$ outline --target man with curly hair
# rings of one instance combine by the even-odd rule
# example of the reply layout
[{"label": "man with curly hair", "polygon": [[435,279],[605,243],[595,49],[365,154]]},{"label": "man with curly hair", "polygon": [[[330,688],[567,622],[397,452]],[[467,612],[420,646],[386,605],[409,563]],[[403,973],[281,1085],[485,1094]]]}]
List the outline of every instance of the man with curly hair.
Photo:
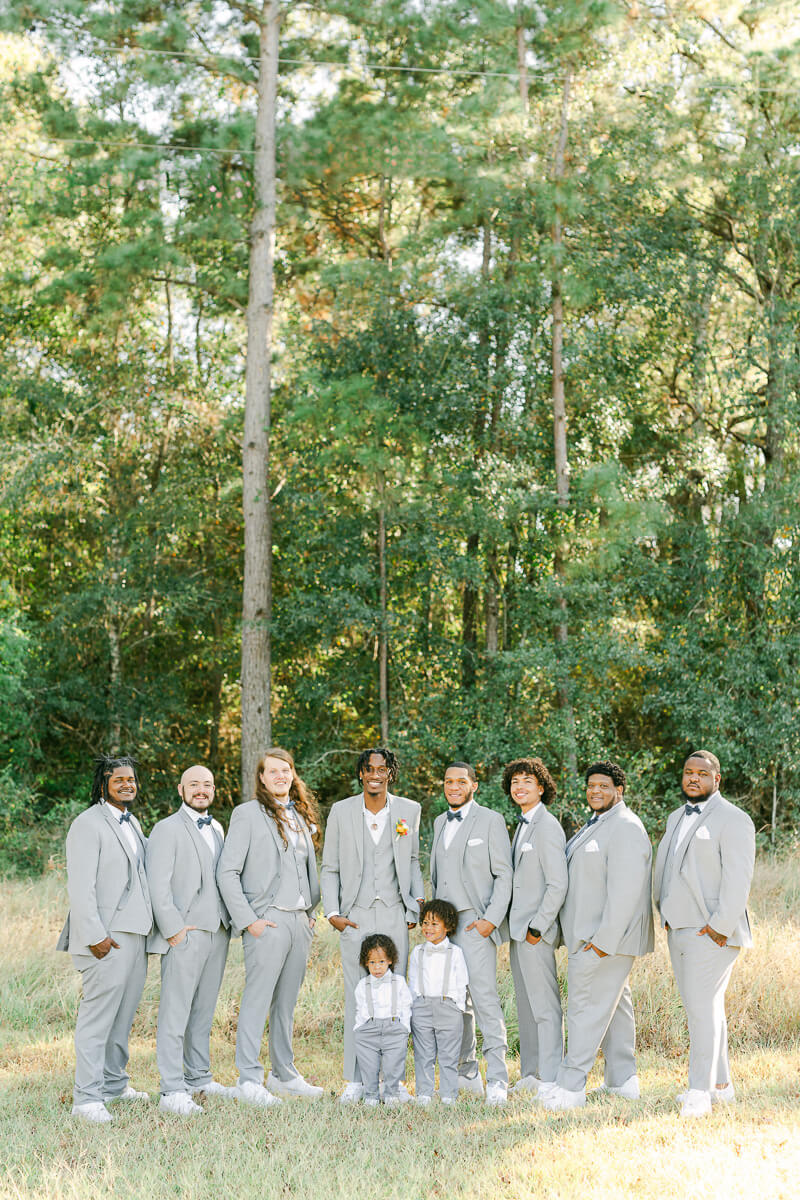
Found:
[{"label": "man with curly hair", "polygon": [[533,1091],[543,1096],[554,1084],[563,1053],[563,1020],[555,957],[559,930],[558,915],[566,894],[568,879],[564,831],[547,808],[556,796],[556,784],[540,757],[513,760],[504,768],[503,789],[519,811],[517,828],[512,842],[513,884],[509,915],[510,959],[517,1003],[521,1075],[515,1091]]},{"label": "man with curly hair", "polygon": [[586,1102],[586,1079],[600,1048],[605,1060],[603,1089],[633,1100],[640,1096],[635,1059],[635,1022],[628,979],[636,956],[652,952],[654,940],[651,894],[651,843],[641,821],[624,803],[626,775],[618,764],[605,760],[590,764],[585,774],[587,803],[593,815],[567,844],[568,888],[560,916],[563,940],[568,952],[567,1051],[559,1069],[555,1086],[539,1099],[545,1107],[555,1110],[583,1107]]},{"label": "man with curly hair", "polygon": [[[363,937],[377,932],[389,935],[397,948],[397,972],[405,977],[408,955],[408,930],[414,928],[425,893],[419,862],[419,828],[421,808],[418,803],[390,793],[399,769],[397,757],[385,746],[365,750],[359,757],[357,770],[363,791],[333,804],[328,818],[321,869],[321,886],[324,914],[339,934],[345,997],[344,1038],[344,1090],[340,1098],[342,1103],[354,1103],[362,1098],[363,1088],[354,1045],[355,988],[364,973],[358,961]],[[402,1087],[399,1098],[408,1100],[408,1093]]]}]

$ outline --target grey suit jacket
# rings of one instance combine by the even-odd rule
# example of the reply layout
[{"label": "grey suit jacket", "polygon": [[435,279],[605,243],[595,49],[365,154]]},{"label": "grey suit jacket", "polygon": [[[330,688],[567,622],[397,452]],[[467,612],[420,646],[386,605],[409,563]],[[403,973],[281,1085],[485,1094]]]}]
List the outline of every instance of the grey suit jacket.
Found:
[{"label": "grey suit jacket", "polygon": [[563,940],[569,953],[575,953],[585,942],[590,942],[606,953],[637,956],[652,952],[654,945],[651,885],[652,848],[642,822],[622,801],[601,817],[595,825],[582,828],[569,842],[566,849],[569,879],[566,897],[560,916]]},{"label": "grey suit jacket", "polygon": [[[513,872],[509,839],[504,819],[501,814],[473,801],[471,809],[465,819],[461,843],[462,848],[461,879],[472,906],[480,918],[487,920],[496,926],[490,937],[498,945],[508,939],[508,927],[505,919],[511,899]],[[434,833],[431,854],[431,876],[434,892],[436,896],[438,872],[437,856],[447,821],[447,814],[443,813],[434,821]]]},{"label": "grey suit jacket", "polygon": [[153,920],[144,862],[146,839],[136,818],[131,816],[130,827],[140,846],[140,858],[133,854],[114,814],[116,810],[100,802],[84,810],[71,824],[66,841],[66,854],[70,911],[56,947],[78,957],[95,961],[88,947],[98,944],[115,932],[149,934]]},{"label": "grey suit jacket", "polygon": [[558,918],[567,890],[568,874],[565,850],[566,840],[561,824],[547,809],[542,802],[534,808],[528,826],[521,825],[512,845],[512,861],[517,862],[514,868],[511,904],[508,921],[510,935],[513,940],[524,941],[529,927],[540,930],[544,941],[552,945],[557,943],[559,931]]},{"label": "grey suit jacket", "polygon": [[[269,817],[256,799],[240,805],[233,811],[226,840],[218,861],[216,872],[217,884],[231,919],[232,933],[237,936],[252,923],[263,917],[276,894],[280,882],[282,857],[287,851],[275,821]],[[310,904],[306,915],[312,916],[320,897],[315,852],[311,834],[297,812],[295,817],[302,825],[308,853],[307,862]]]},{"label": "grey suit jacket", "polygon": [[150,953],[165,954],[170,948],[167,940],[189,924],[213,933],[219,926],[221,920],[226,929],[230,924],[230,919],[219,894],[215,876],[215,868],[223,844],[220,835],[214,830],[217,849],[213,860],[206,843],[195,823],[182,808],[155,825],[148,840],[146,852],[146,870],[156,928],[149,938],[147,948]]},{"label": "grey suit jacket", "polygon": [[753,945],[747,906],[755,859],[755,830],[751,817],[716,792],[705,803],[695,824],[679,847],[668,915],[662,911],[662,893],[666,866],[673,851],[673,843],[684,812],[683,806],[671,814],[657,852],[654,874],[654,898],[663,923],[668,922],[674,928],[701,928],[705,925],[726,936],[729,945],[746,948]]},{"label": "grey suit jacket", "polygon": [[[337,912],[346,916],[356,900],[362,879],[364,826],[362,793],[334,803],[327,819],[322,859],[321,884],[324,913]],[[424,887],[419,860],[419,829],[421,808],[418,802],[391,794],[387,797],[391,807],[389,819],[396,874],[408,922],[416,922],[419,914],[418,899],[424,897]],[[408,833],[399,836],[395,827],[402,819],[408,827]]]}]

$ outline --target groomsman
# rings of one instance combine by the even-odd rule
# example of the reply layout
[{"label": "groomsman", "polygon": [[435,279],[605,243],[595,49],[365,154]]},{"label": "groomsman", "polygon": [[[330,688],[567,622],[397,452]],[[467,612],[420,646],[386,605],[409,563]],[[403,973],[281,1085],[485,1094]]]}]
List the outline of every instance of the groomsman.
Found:
[{"label": "groomsman", "polygon": [[458,928],[451,940],[462,948],[467,964],[469,983],[459,1066],[459,1088],[483,1095],[483,1085],[478,1069],[475,1026],[476,1018],[482,1034],[487,1077],[486,1100],[489,1105],[503,1105],[507,1099],[508,1076],[506,1063],[507,1041],[505,1021],[497,990],[496,967],[497,948],[509,936],[505,920],[511,898],[513,870],[507,829],[501,814],[478,804],[474,798],[478,787],[475,771],[469,763],[455,762],[446,769],[443,787],[449,810],[436,818],[431,856],[431,876],[435,898],[448,900],[458,910]]},{"label": "groomsman", "polygon": [[712,1101],[727,1103],[736,1099],[729,1072],[725,994],[739,950],[753,945],[746,907],[753,873],[755,852],[755,831],[751,817],[722,797],[719,791],[721,776],[719,759],[707,750],[699,750],[691,754],[683,766],[682,787],[686,803],[670,815],[658,850],[654,875],[654,893],[661,920],[668,933],[668,945],[674,973],[687,1016],[689,1035],[689,1090],[681,1095],[683,1117],[699,1117],[710,1113]]},{"label": "groomsman", "polygon": [[556,1086],[539,1098],[545,1107],[556,1110],[583,1107],[586,1101],[585,1081],[600,1048],[605,1060],[603,1089],[633,1100],[640,1096],[635,1059],[635,1022],[628,979],[635,957],[653,951],[654,942],[651,894],[651,844],[641,821],[627,807],[623,799],[626,779],[623,769],[611,761],[594,762],[586,772],[586,798],[593,815],[567,844],[568,888],[560,916],[563,940],[568,952],[567,1051],[558,1072]]},{"label": "groomsman", "polygon": [[568,879],[564,833],[557,819],[546,808],[556,796],[556,785],[541,758],[529,758],[509,763],[504,770],[503,789],[519,808],[518,825],[512,842],[513,886],[509,921],[511,966],[517,1002],[520,1047],[521,1079],[514,1090],[545,1092],[554,1084],[563,1053],[563,1020],[555,957],[559,931],[558,914],[566,894]]},{"label": "groomsman", "polygon": [[[340,1099],[345,1104],[359,1101],[363,1088],[354,1048],[355,988],[364,973],[359,964],[361,942],[368,934],[381,933],[390,936],[398,951],[396,973],[405,976],[408,956],[408,930],[414,928],[425,896],[419,861],[419,840],[420,804],[389,792],[397,777],[399,764],[395,754],[383,746],[363,751],[358,761],[357,771],[363,792],[334,803],[329,814],[322,857],[321,884],[323,906],[326,917],[339,934],[345,997],[344,1014],[344,1089]],[[406,1090],[401,1088],[401,1099],[407,1099]]]},{"label": "groomsman", "polygon": [[[296,772],[291,754],[277,746],[265,751],[256,768],[255,799],[237,806],[232,815],[227,838],[217,864],[217,883],[230,916],[234,936],[242,935],[245,965],[245,986],[241,1001],[236,1042],[236,1061],[240,1078],[234,1093],[240,1101],[264,1108],[281,1102],[281,1097],[321,1098],[323,1089],[308,1082],[295,1068],[292,1044],[295,1007],[306,970],[319,895],[315,850],[318,820],[314,798]],[[261,1044],[268,1014],[271,1069],[265,1084],[260,1058]]]},{"label": "groomsman", "polygon": [[90,806],[73,821],[65,841],[70,911],[56,948],[68,951],[82,978],[82,995],[75,1031],[76,1066],[72,1114],[94,1123],[107,1123],[114,1119],[106,1107],[106,1101],[148,1099],[147,1094],[132,1089],[127,1071],[129,1033],[147,976],[146,939],[152,927],[152,912],[145,870],[145,836],[130,809],[138,797],[139,785],[135,761],[128,756],[110,757],[103,755],[96,760]]},{"label": "groomsman", "polygon": [[229,1094],[232,1090],[213,1080],[210,1068],[210,1032],[228,951],[230,921],[216,884],[215,871],[225,835],[221,826],[208,812],[216,794],[213,774],[205,767],[196,765],[184,771],[177,791],[183,802],[177,812],[156,824],[149,837],[146,853],[146,869],[156,927],[148,942],[148,951],[161,955],[161,985],[156,1048],[161,1084],[160,1109],[185,1116],[203,1111],[192,1099],[193,1093]]}]

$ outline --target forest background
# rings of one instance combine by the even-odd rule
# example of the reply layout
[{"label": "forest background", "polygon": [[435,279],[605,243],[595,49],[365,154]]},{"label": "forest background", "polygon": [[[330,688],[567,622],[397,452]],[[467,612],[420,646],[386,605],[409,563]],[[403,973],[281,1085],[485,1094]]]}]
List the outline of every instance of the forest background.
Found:
[{"label": "forest background", "polygon": [[558,813],[567,826],[580,818],[580,765],[601,754],[626,766],[630,799],[653,834],[675,803],[682,755],[704,743],[723,760],[725,793],[752,811],[763,842],[790,836],[800,809],[799,353],[800,283],[800,18],[794,3],[419,0],[313,3],[243,0],[4,0],[0,7],[0,392],[3,420],[0,477],[0,868],[39,869],[87,798],[92,754],[121,747],[142,762],[144,823],[172,808],[179,771],[197,759],[214,769],[222,812],[240,798],[243,551],[242,456],[258,73],[267,25],[277,31],[276,201],[266,557],[272,569],[266,718],[271,740],[289,747],[324,807],[353,790],[357,751],[387,740],[403,762],[397,790],[422,801],[427,823],[438,808],[442,768],[456,756],[476,762],[484,800],[502,809],[501,766],[516,754],[540,753],[559,781]]}]

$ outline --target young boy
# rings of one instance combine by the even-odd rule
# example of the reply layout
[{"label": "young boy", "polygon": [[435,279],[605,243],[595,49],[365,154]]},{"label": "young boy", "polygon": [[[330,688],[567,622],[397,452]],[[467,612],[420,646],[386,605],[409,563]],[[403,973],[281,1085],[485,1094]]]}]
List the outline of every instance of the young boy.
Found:
[{"label": "young boy", "polygon": [[380,1098],[379,1079],[382,1071],[384,1086],[384,1102],[388,1107],[400,1104],[399,1087],[404,1076],[411,1010],[411,996],[405,979],[393,971],[398,959],[398,952],[392,938],[377,932],[362,939],[359,963],[369,974],[361,979],[355,988],[355,1007],[354,1038],[356,1059],[364,1088],[363,1097],[366,1106],[377,1106]]},{"label": "young boy", "polygon": [[416,1082],[416,1103],[430,1105],[434,1090],[434,1067],[438,1057],[440,1078],[440,1098],[444,1104],[452,1104],[458,1093],[458,1064],[462,1035],[468,977],[465,957],[461,949],[449,940],[458,927],[458,912],[451,903],[440,898],[424,903],[421,910],[421,930],[427,944],[415,947],[410,959],[409,981],[412,998],[411,1025],[414,1050]]}]

